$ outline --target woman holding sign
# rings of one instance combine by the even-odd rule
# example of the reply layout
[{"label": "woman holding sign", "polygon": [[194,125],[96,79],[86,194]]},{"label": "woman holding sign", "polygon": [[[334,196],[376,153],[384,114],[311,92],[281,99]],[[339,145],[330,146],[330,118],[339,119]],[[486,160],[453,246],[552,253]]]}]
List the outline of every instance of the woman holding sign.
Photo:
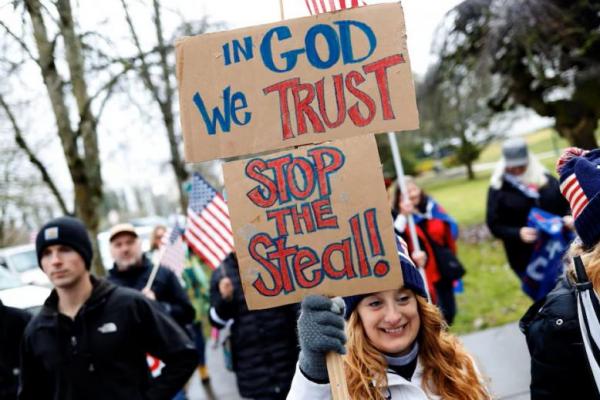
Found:
[{"label": "woman holding sign", "polygon": [[[327,352],[333,351],[344,354],[345,373],[348,381],[348,390],[353,399],[393,400],[398,399],[445,399],[478,400],[491,398],[482,383],[473,361],[456,338],[448,333],[442,316],[436,307],[427,302],[424,284],[420,275],[410,260],[404,254],[400,253],[404,285],[398,289],[346,297],[343,306],[323,296],[310,296],[303,299],[301,316],[298,321],[298,331],[301,350],[299,361],[288,399],[331,399],[331,394],[325,358]],[[348,322],[344,331],[344,318]]]}]

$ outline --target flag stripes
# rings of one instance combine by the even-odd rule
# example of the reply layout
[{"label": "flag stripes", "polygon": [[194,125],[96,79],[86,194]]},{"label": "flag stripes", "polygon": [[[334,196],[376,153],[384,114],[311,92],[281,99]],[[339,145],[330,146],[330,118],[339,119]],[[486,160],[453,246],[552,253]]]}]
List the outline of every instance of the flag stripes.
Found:
[{"label": "flag stripes", "polygon": [[308,10],[311,15],[317,15],[322,13],[329,12],[362,6],[366,5],[365,1],[353,0],[305,0],[305,4]]},{"label": "flag stripes", "polygon": [[589,202],[574,173],[561,184],[560,189],[563,195],[567,200],[570,204],[572,211],[573,217],[577,218],[582,211]]},{"label": "flag stripes", "polygon": [[192,177],[189,205],[187,215],[187,223],[184,236],[191,249],[208,264],[214,270],[233,250],[233,235],[227,206],[222,196],[196,172]]}]

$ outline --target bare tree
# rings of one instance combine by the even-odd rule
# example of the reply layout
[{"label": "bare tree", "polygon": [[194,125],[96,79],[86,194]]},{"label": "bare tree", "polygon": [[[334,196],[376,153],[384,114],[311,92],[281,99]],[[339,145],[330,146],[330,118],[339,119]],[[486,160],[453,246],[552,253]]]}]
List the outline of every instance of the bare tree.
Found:
[{"label": "bare tree", "polygon": [[[94,271],[100,275],[104,274],[98,249],[97,236],[100,220],[100,208],[103,196],[97,135],[97,119],[93,114],[91,108],[92,99],[89,94],[88,85],[86,78],[81,39],[76,33],[70,0],[57,0],[55,4],[58,15],[58,26],[65,50],[63,56],[69,71],[70,86],[65,85],[65,80],[59,73],[57,66],[57,54],[55,40],[50,40],[42,11],[43,7],[39,0],[25,0],[25,8],[30,18],[38,54],[37,61],[50,101],[63,151],[74,186],[75,212],[84,222],[92,235],[94,251],[97,256],[94,260]],[[68,89],[70,89],[70,95],[74,98],[77,110],[77,120],[74,128],[69,110]]]}]

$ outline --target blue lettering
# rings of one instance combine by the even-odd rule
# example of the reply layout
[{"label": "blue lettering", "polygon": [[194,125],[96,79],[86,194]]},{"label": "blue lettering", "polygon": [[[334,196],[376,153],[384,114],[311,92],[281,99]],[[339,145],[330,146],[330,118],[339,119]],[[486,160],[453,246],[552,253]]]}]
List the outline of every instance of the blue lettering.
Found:
[{"label": "blue lettering", "polygon": [[251,120],[251,112],[244,112],[243,121],[240,120],[237,114],[238,111],[247,108],[247,102],[244,94],[240,92],[235,92],[231,97],[231,87],[229,86],[223,90],[223,106],[221,110],[218,106],[212,109],[212,117],[207,110],[199,91],[193,95],[193,100],[202,117],[209,135],[215,135],[218,124],[223,132],[229,132],[231,127],[231,120],[238,125],[245,125]]},{"label": "blue lettering", "polygon": [[[341,47],[344,64],[362,62],[372,55],[377,45],[377,40],[372,30],[369,26],[362,22],[351,20],[346,20],[342,21],[336,21],[335,24],[339,26]],[[352,47],[351,26],[354,26],[365,34],[369,43],[369,52],[364,56],[359,58],[355,58]]]},{"label": "blue lettering", "polygon": [[[340,56],[340,48],[338,42],[338,37],[336,31],[330,26],[322,24],[318,24],[309,29],[305,37],[305,44],[307,57],[311,65],[320,69],[326,69],[336,64]],[[316,40],[319,33],[326,39],[329,56],[326,60],[321,59],[317,51]]]},{"label": "blue lettering", "polygon": [[285,68],[281,69],[276,66],[273,59],[272,46],[272,39],[275,34],[278,40],[281,41],[291,38],[291,32],[287,26],[281,26],[279,27],[275,27],[267,31],[261,43],[260,48],[261,56],[266,67],[275,72],[287,72],[294,68],[297,62],[298,55],[304,52],[304,49],[291,50],[281,54],[281,57],[286,61]]}]

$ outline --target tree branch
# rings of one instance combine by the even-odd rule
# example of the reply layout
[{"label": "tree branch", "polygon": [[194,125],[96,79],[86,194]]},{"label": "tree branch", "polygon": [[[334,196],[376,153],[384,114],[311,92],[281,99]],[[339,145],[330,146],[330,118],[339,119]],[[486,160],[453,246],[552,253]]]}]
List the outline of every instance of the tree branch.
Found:
[{"label": "tree branch", "polygon": [[28,157],[30,161],[38,170],[42,174],[42,179],[46,184],[54,196],[62,212],[66,215],[70,214],[65,202],[57,187],[48,172],[45,166],[29,147],[25,140],[21,130],[16,121],[14,114],[9,106],[5,101],[2,95],[0,93],[0,105],[4,110],[12,126],[17,144],[25,153]]}]

